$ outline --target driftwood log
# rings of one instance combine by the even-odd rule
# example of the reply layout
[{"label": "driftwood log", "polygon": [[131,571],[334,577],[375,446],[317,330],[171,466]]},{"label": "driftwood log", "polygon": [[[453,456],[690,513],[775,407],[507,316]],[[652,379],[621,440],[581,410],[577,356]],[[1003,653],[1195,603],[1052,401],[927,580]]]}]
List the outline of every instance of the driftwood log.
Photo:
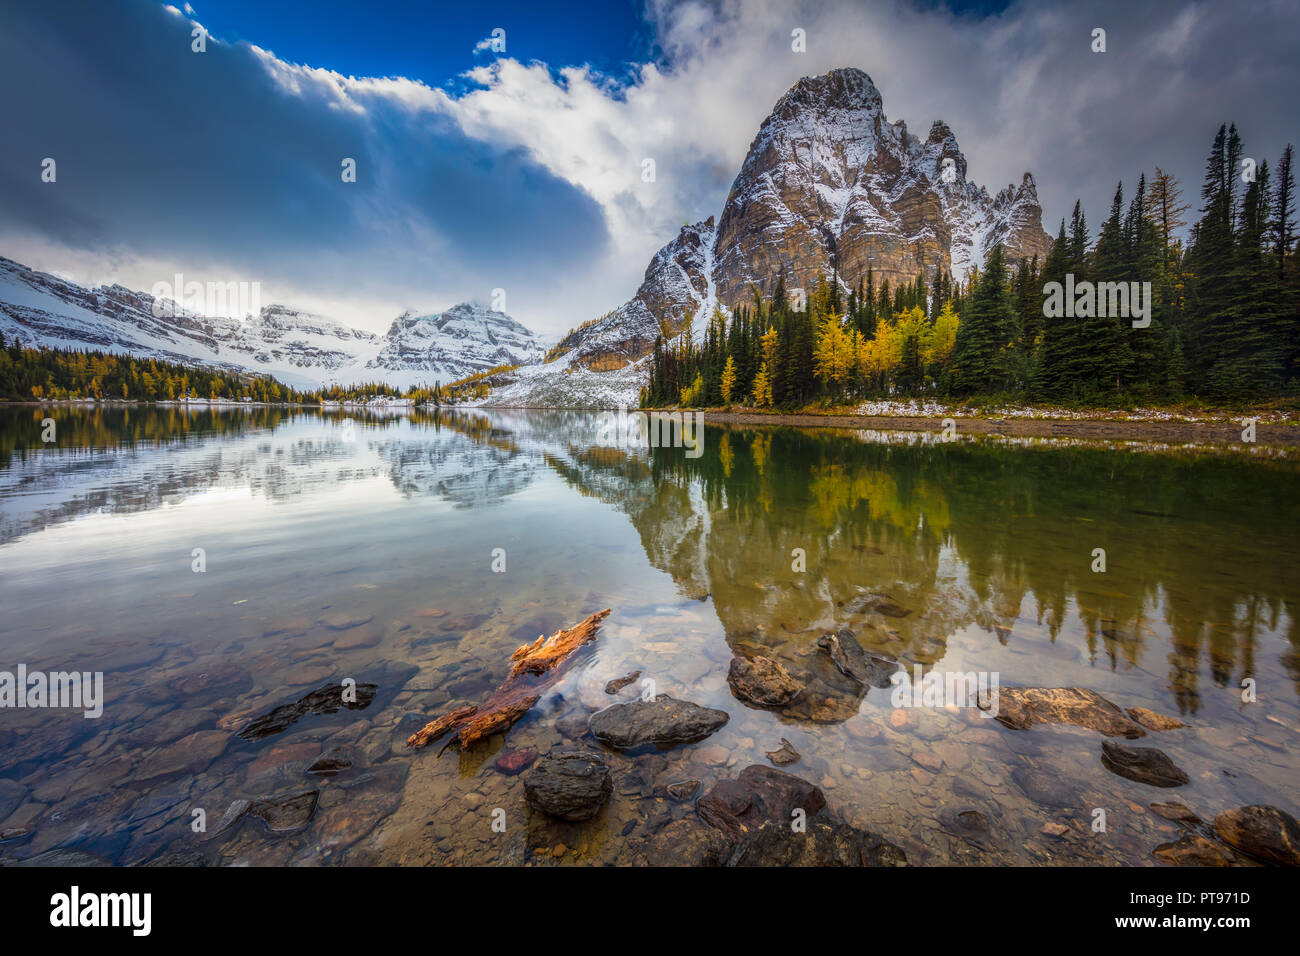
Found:
[{"label": "driftwood log", "polygon": [[605,609],[591,615],[573,627],[558,630],[547,639],[540,635],[534,643],[520,646],[510,657],[511,667],[505,680],[484,703],[455,709],[435,719],[407,739],[407,747],[423,747],[451,732],[452,736],[442,749],[453,746],[466,747],[494,733],[508,729],[535,705],[546,688],[558,678],[560,666],[580,647],[595,638],[602,621],[612,612]]}]

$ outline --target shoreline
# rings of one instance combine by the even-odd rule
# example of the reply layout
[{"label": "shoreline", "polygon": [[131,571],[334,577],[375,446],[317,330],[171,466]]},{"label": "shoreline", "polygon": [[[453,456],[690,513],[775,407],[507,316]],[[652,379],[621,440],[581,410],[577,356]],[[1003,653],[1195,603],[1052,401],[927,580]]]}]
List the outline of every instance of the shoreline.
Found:
[{"label": "shoreline", "polygon": [[[1030,417],[1026,416],[992,417],[976,414],[882,414],[738,411],[711,409],[658,408],[625,410],[653,414],[691,413],[700,415],[705,423],[739,426],[819,428],[913,432],[941,432],[948,417],[956,423],[956,434],[1024,438],[1036,437],[1179,442],[1224,445],[1300,446],[1300,424],[1276,423],[1262,420],[1268,411],[1241,412],[1238,417],[1207,420],[1167,419],[1117,419],[1081,412],[1078,418]],[[256,408],[304,409],[321,412],[351,410],[412,412],[429,410],[426,406],[403,404],[349,404],[309,405],[298,403],[227,402],[223,403],[133,400],[41,400],[0,401],[0,408],[53,406],[98,407],[151,407],[223,411]],[[486,411],[581,411],[597,413],[611,409],[560,406],[450,405],[441,408]],[[1242,441],[1243,419],[1257,417],[1254,443]]]},{"label": "shoreline", "polygon": [[[948,416],[773,413],[702,410],[703,421],[714,424],[862,429],[889,431],[940,432],[945,418],[954,419],[958,435],[984,435],[1014,437],[1086,438],[1116,440],[1175,441],[1220,444],[1252,444],[1242,440],[1243,426],[1238,421],[1122,420],[1095,418],[1065,419],[1041,418],[990,418],[952,414]],[[1255,445],[1300,445],[1300,425],[1261,423],[1256,424]]]}]

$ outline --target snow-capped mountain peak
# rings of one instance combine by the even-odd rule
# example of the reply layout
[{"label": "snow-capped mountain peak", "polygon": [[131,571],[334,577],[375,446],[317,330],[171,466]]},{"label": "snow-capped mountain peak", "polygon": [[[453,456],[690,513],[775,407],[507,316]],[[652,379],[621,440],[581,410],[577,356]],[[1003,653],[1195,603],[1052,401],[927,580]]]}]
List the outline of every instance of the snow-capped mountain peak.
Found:
[{"label": "snow-capped mountain peak", "polygon": [[[924,140],[910,133],[904,120],[888,121],[880,91],[862,69],[846,68],[799,80],[780,98],[754,138],[719,216],[685,228],[655,255],[633,300],[567,334],[553,350],[549,373],[528,373],[490,400],[527,406],[538,395],[553,404],[576,368],[619,376],[627,402],[635,401],[635,384],[624,370],[651,351],[656,334],[677,335],[689,320],[698,337],[715,307],[724,311],[750,299],[754,287],[770,296],[781,274],[788,290],[815,288],[820,275],[855,287],[871,271],[878,289],[886,280],[893,288],[924,275],[929,283],[940,269],[962,281],[997,242],[1004,245],[1009,261],[1047,254],[1052,241],[1042,228],[1035,182],[1031,174],[995,195],[967,179],[967,163],[951,127],[935,120]],[[584,394],[603,395],[605,391],[592,382]]]}]

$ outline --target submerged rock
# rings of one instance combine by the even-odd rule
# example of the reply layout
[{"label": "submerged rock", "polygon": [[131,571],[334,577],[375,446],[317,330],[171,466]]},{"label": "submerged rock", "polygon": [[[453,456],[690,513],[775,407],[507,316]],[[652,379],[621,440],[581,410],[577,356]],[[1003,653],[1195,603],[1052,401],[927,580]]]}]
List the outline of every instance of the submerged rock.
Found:
[{"label": "submerged rock", "polygon": [[1136,722],[1153,731],[1163,731],[1181,728],[1186,725],[1174,718],[1163,715],[1142,707],[1134,707],[1127,710],[1127,714]]},{"label": "submerged rock", "polygon": [[60,848],[47,851],[27,859],[8,863],[7,866],[16,867],[44,867],[67,868],[90,867],[114,867],[112,862],[98,855],[74,849]]},{"label": "submerged rock", "polygon": [[525,793],[530,806],[544,814],[573,822],[587,820],[596,815],[612,792],[612,781],[604,756],[594,751],[577,751],[545,756],[540,760],[524,780]]},{"label": "submerged rock", "polygon": [[837,669],[857,682],[871,687],[886,688],[891,686],[890,676],[898,669],[897,661],[886,657],[865,651],[857,640],[854,631],[843,626],[834,634],[826,634],[818,640],[818,646],[826,650]]},{"label": "submerged rock", "polygon": [[1158,802],[1150,804],[1150,808],[1153,812],[1167,820],[1190,825],[1198,825],[1202,822],[1199,817],[1185,805],[1176,801]]},{"label": "submerged rock", "polygon": [[1081,805],[1081,798],[1077,787],[1061,779],[1058,773],[1051,769],[1046,770],[1031,766],[1017,766],[1011,772],[1012,779],[1030,800],[1042,806],[1058,809],[1074,808]]},{"label": "submerged rock", "polygon": [[0,844],[15,843],[28,837],[35,831],[27,827],[19,826],[12,827],[0,828]]},{"label": "submerged rock", "polygon": [[1164,863],[1179,866],[1233,866],[1235,862],[1230,852],[1220,845],[1194,833],[1184,833],[1177,841],[1161,844],[1151,852],[1154,857]]},{"label": "submerged rock", "polygon": [[245,817],[253,817],[262,821],[270,834],[283,835],[298,832],[307,826],[315,814],[319,797],[319,790],[312,790],[298,793],[253,800],[239,799],[232,802],[211,833],[213,839],[236,827]]},{"label": "submerged rock", "polygon": [[346,795],[320,814],[314,830],[321,848],[332,853],[337,852],[359,841],[374,829],[379,822],[397,810],[403,800],[405,784],[409,769],[409,761],[391,760],[370,769],[344,784]]},{"label": "submerged rock", "polygon": [[941,808],[938,815],[940,821],[946,831],[980,850],[991,850],[994,845],[991,835],[992,824],[986,813],[976,809],[968,807],[957,810]]},{"label": "submerged rock", "polygon": [[1132,739],[1145,736],[1145,731],[1128,717],[1115,705],[1094,691],[1078,688],[1001,688],[998,694],[997,721],[1012,729],[1023,730],[1038,724],[1065,723],[1093,729],[1107,736],[1121,736]]},{"label": "submerged rock", "polygon": [[500,754],[494,764],[497,770],[506,775],[511,776],[517,775],[532,765],[536,759],[537,755],[535,751],[524,749],[512,749]]},{"label": "submerged rock", "polygon": [[1216,833],[1227,844],[1249,855],[1270,863],[1285,866],[1300,866],[1300,823],[1289,814],[1275,807],[1260,805],[1252,805],[1224,811],[1215,818],[1214,825]]},{"label": "submerged rock", "polygon": [[641,670],[635,670],[622,677],[610,680],[604,685],[604,692],[608,695],[614,695],[637,680],[641,674]]},{"label": "submerged rock", "polygon": [[208,859],[196,850],[177,850],[168,852],[143,864],[147,867],[184,867],[191,868],[206,867],[210,865]]},{"label": "submerged rock", "polygon": [[1103,750],[1102,763],[1109,770],[1123,777],[1153,786],[1165,788],[1186,785],[1190,779],[1186,773],[1175,765],[1165,753],[1155,748],[1130,747],[1110,741],[1104,741],[1102,745]]},{"label": "submerged rock", "polygon": [[0,822],[2,822],[12,814],[25,800],[28,794],[28,788],[14,780],[0,779]]},{"label": "submerged rock", "polygon": [[162,748],[144,762],[143,766],[135,775],[135,782],[143,782],[181,773],[196,775],[204,770],[225,750],[231,739],[226,732],[213,730],[195,732]]},{"label": "submerged rock", "polygon": [[793,832],[788,823],[763,823],[737,847],[728,861],[728,866],[778,866],[783,867],[844,866],[906,866],[907,860],[905,852],[879,835],[838,821],[808,821],[805,831]]},{"label": "submerged rock", "polygon": [[778,766],[782,766],[796,762],[801,759],[801,756],[789,741],[782,737],[780,741],[781,745],[777,750],[766,752],[767,757]]},{"label": "submerged rock", "polygon": [[235,826],[245,817],[251,804],[250,800],[241,798],[233,801],[219,820],[216,827],[211,830],[213,837],[218,836]]},{"label": "submerged rock", "polygon": [[704,822],[720,830],[733,840],[738,842],[765,822],[776,823],[788,829],[795,810],[802,810],[805,819],[812,818],[826,807],[825,796],[821,789],[809,782],[783,771],[757,764],[744,768],[736,778],[720,781],[697,802],[697,813]]},{"label": "submerged rock", "polygon": [[856,615],[863,615],[874,612],[890,617],[897,618],[905,617],[911,614],[911,610],[903,607],[896,602],[892,596],[884,592],[876,591],[870,591],[857,596],[845,602],[842,606],[848,613]]},{"label": "submerged rock", "polygon": [[250,689],[254,683],[252,673],[246,668],[236,664],[215,664],[201,668],[193,669],[170,679],[145,686],[138,693],[138,698],[145,703],[179,702],[192,697],[208,700],[234,696]]},{"label": "submerged rock", "polygon": [[169,743],[214,723],[217,719],[214,711],[181,707],[172,710],[159,717],[151,719],[142,727],[131,734],[131,742],[144,746],[156,745]]},{"label": "submerged rock", "polygon": [[281,732],[308,715],[333,714],[343,708],[354,710],[364,709],[373,703],[379,685],[372,683],[356,683],[355,688],[355,700],[344,701],[343,697],[344,685],[340,682],[329,682],[295,701],[277,706],[250,721],[237,734],[242,740],[257,741]]},{"label": "submerged rock", "polygon": [[727,723],[729,716],[725,711],[709,708],[661,694],[650,701],[638,700],[610,706],[590,716],[589,725],[591,732],[603,743],[615,749],[624,750],[651,744],[663,749],[700,740],[710,735]]},{"label": "submerged rock", "polygon": [[305,772],[311,775],[325,777],[332,777],[352,767],[353,762],[342,749],[336,747],[318,757],[306,770]]},{"label": "submerged rock", "polygon": [[645,849],[648,862],[654,866],[715,867],[724,865],[733,851],[734,846],[731,840],[718,830],[693,819],[674,820],[658,832],[648,842]]},{"label": "submerged rock", "polygon": [[758,656],[751,658],[736,656],[731,661],[727,679],[733,693],[738,699],[763,707],[781,707],[791,702],[803,688],[803,684],[796,680],[782,664],[770,657]]},{"label": "submerged rock", "polygon": [[295,832],[307,826],[315,813],[320,791],[313,790],[282,797],[253,801],[248,809],[248,815],[262,820],[270,833],[280,835]]},{"label": "submerged rock", "polygon": [[685,801],[695,796],[702,784],[699,779],[691,779],[667,785],[665,789],[666,794],[673,799],[679,801]]}]

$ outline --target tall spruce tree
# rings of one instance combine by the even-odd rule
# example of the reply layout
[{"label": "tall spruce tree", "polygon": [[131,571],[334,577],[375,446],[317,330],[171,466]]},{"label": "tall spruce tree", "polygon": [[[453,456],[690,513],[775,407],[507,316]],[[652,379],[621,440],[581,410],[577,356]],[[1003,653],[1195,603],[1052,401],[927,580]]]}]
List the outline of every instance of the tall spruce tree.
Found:
[{"label": "tall spruce tree", "polygon": [[952,389],[956,394],[967,395],[982,391],[999,392],[1009,388],[1009,354],[1014,327],[1012,304],[1008,288],[1004,250],[1000,243],[994,246],[970,296],[958,327],[952,362]]}]

